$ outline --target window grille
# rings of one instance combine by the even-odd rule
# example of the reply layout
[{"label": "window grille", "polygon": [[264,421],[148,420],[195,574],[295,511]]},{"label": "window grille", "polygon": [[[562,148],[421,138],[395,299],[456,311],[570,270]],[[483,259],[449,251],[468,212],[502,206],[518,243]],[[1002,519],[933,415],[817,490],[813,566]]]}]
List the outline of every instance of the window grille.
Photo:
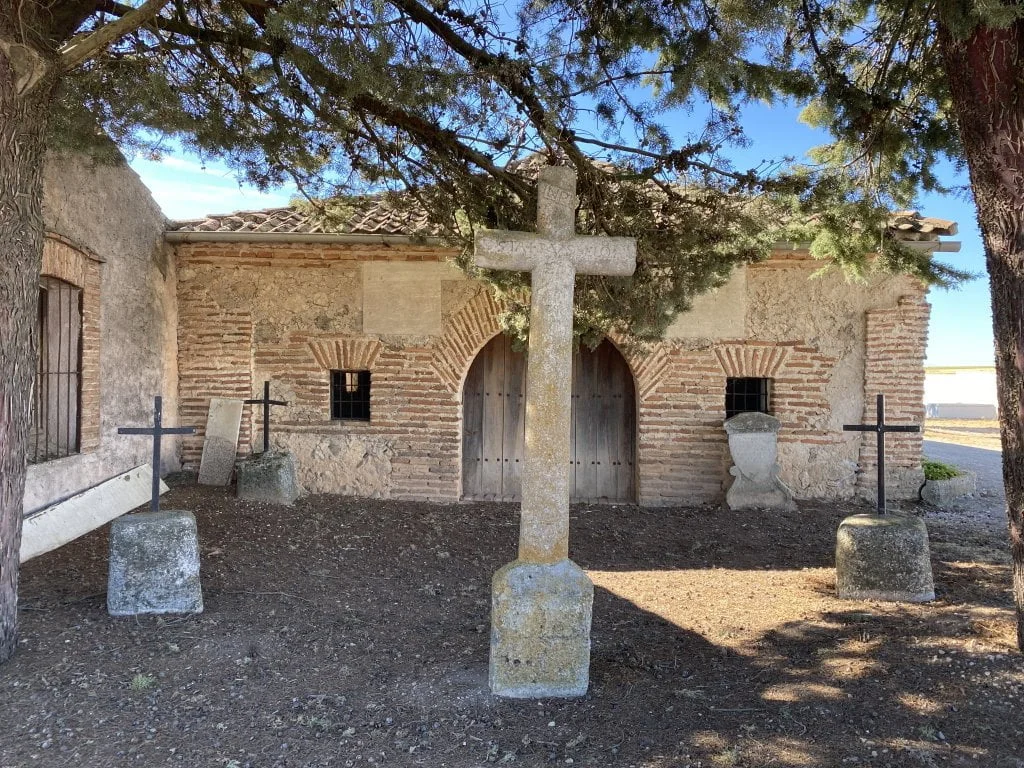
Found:
[{"label": "window grille", "polygon": [[769,413],[771,379],[745,377],[741,378],[727,378],[725,403],[727,419],[744,412],[754,412]]},{"label": "window grille", "polygon": [[370,420],[370,371],[366,370],[359,371],[331,371],[331,418],[337,420]]},{"label": "window grille", "polygon": [[82,317],[82,292],[78,287],[53,277],[43,276],[40,281],[37,321],[39,347],[28,451],[29,463],[38,463],[72,455],[79,452],[81,373]]}]

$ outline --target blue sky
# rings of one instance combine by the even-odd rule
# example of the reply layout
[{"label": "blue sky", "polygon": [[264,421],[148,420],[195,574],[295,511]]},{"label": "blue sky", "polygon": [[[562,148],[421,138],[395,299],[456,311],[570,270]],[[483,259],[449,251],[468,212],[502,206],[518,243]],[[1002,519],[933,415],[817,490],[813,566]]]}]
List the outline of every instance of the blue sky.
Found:
[{"label": "blue sky", "polygon": [[[960,253],[939,253],[936,258],[981,276],[952,291],[933,289],[928,296],[932,309],[926,365],[991,365],[993,360],[990,301],[980,234],[977,228],[973,202],[960,196],[929,195],[922,198],[917,208],[924,214],[957,221],[960,233],[953,239],[962,242]],[[294,194],[294,189],[285,189],[268,194],[240,186],[230,171],[218,163],[202,163],[192,156],[171,154],[157,162],[137,157],[131,164],[149,188],[166,215],[173,219],[197,218],[209,213],[220,213],[285,205]],[[753,105],[744,112],[744,122],[753,145],[730,153],[737,168],[743,168],[786,155],[802,158],[807,149],[822,142],[823,135],[796,121],[796,110]],[[966,177],[945,166],[941,175],[947,186],[966,185]]]}]

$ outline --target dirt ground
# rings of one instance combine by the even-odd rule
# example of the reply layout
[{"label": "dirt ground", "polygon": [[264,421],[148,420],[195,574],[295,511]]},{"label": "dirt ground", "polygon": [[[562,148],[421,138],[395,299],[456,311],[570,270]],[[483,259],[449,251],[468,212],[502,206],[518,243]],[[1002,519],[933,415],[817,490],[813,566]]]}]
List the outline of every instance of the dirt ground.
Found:
[{"label": "dirt ground", "polygon": [[999,422],[995,420],[972,420],[936,419],[928,418],[925,423],[925,438],[929,440],[983,448],[993,450],[1001,450]]},{"label": "dirt ground", "polygon": [[236,501],[227,489],[202,488],[179,476],[163,507],[191,509],[199,520],[206,610],[201,616],[113,619],[105,611],[107,532],[97,532],[23,567],[20,652],[0,670],[0,766],[431,766],[542,765],[670,767],[765,766],[1024,766],[1024,661],[1014,651],[1005,528],[967,514],[928,515],[939,600],[923,606],[839,601],[834,597],[833,552],[836,523],[856,507],[804,503],[796,513],[733,513],[716,507],[648,509],[626,506],[575,507],[571,553],[596,582],[590,692],[580,700],[500,700],[486,692],[490,576],[514,554],[518,526],[514,504],[429,505],[313,495],[286,509]]}]

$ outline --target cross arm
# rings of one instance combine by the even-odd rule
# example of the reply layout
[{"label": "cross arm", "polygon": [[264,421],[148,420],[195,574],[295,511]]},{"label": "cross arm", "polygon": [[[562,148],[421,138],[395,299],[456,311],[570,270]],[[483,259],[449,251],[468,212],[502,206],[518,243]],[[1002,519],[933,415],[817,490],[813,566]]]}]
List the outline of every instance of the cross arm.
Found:
[{"label": "cross arm", "polygon": [[543,243],[538,236],[532,233],[498,230],[482,230],[476,236],[474,250],[474,264],[482,268],[515,271],[532,271],[541,260],[538,256],[545,251]]},{"label": "cross arm", "polygon": [[565,244],[564,247],[577,274],[609,275],[614,276],[628,276],[634,273],[636,266],[636,242],[634,238],[622,237],[595,237],[578,238]]}]

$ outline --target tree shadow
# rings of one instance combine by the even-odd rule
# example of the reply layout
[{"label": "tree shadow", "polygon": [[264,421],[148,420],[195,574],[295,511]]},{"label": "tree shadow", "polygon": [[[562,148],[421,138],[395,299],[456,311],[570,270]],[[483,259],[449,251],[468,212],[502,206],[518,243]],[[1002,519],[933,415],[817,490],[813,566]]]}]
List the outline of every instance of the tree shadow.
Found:
[{"label": "tree shadow", "polygon": [[[200,527],[206,612],[200,616],[110,619],[95,586],[104,583],[106,535],[97,533],[28,564],[23,573],[25,647],[0,673],[5,692],[0,714],[10,726],[0,747],[0,764],[64,765],[76,749],[81,763],[166,762],[172,747],[182,764],[323,765],[384,763],[392,765],[618,765],[673,768],[686,766],[1007,765],[1023,741],[1014,709],[1024,692],[1024,668],[994,634],[1004,620],[980,607],[988,583],[963,596],[970,604],[906,607],[835,602],[816,567],[822,552],[793,552],[763,539],[752,517],[722,517],[712,530],[772,547],[771,552],[717,550],[710,562],[680,547],[710,510],[574,512],[573,556],[593,574],[595,589],[590,691],[580,700],[517,701],[493,697],[486,689],[491,575],[514,556],[518,525],[510,505],[429,505],[311,496],[290,509],[237,502],[221,490],[175,489],[173,504],[195,512]],[[680,577],[702,586],[687,596]],[[684,532],[673,532],[668,521],[685,522]],[[130,687],[139,674],[152,687]]]}]

